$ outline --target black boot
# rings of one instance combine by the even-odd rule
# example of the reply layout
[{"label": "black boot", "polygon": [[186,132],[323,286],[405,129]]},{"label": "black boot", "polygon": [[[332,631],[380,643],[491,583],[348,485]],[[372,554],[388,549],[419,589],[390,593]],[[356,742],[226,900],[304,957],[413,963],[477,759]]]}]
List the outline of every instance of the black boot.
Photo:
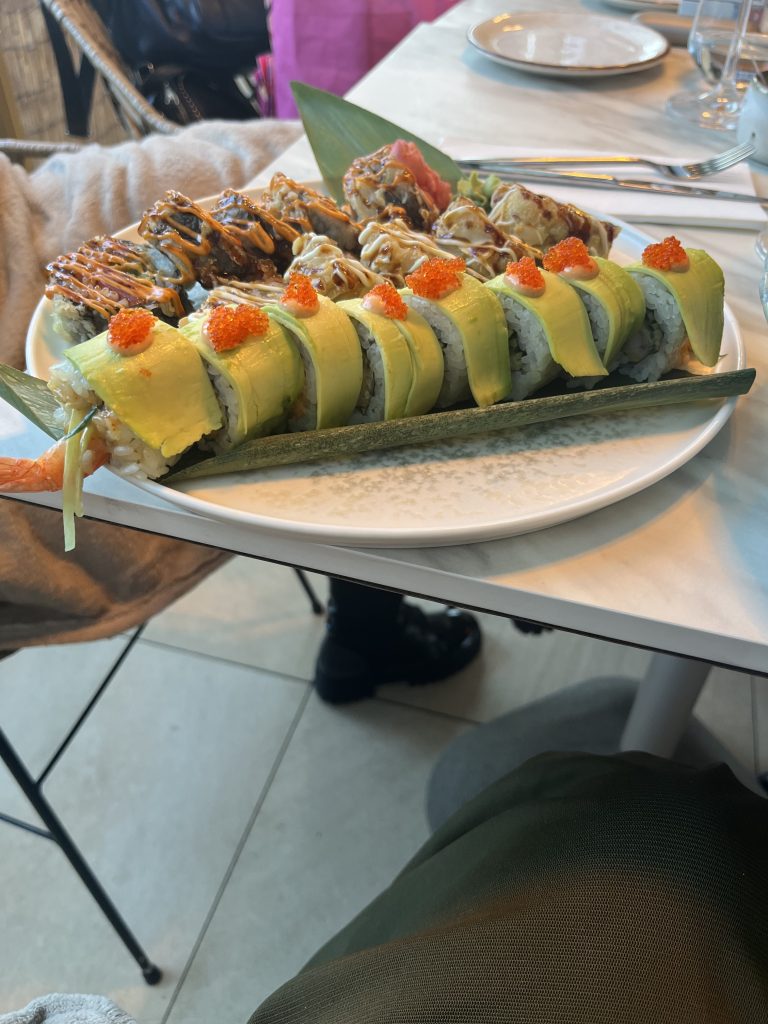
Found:
[{"label": "black boot", "polygon": [[317,658],[314,682],[318,695],[328,703],[344,703],[373,696],[379,685],[398,682],[420,685],[441,680],[459,671],[475,658],[481,647],[481,631],[476,619],[469,613],[454,609],[428,614],[403,600],[402,595],[367,587],[332,580],[327,632]]}]

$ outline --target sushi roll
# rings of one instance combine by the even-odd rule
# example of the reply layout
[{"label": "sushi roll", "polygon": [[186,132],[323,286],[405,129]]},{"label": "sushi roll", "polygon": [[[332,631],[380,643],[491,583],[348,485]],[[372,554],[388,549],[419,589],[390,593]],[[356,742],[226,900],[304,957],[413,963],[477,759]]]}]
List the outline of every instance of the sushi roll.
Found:
[{"label": "sushi roll", "polygon": [[591,256],[584,242],[571,236],[550,249],[543,258],[543,265],[546,270],[557,274],[575,288],[585,307],[596,346],[602,362],[609,372],[617,363],[623,346],[642,324],[645,312],[645,299],[639,284],[624,268],[604,258]]},{"label": "sushi roll", "polygon": [[563,372],[573,378],[606,376],[606,372],[595,345],[585,307],[572,287],[557,275],[538,268],[530,257],[508,265],[506,272],[484,286],[498,298],[507,324],[511,382],[508,394],[513,400],[523,399],[556,378]]},{"label": "sushi roll", "polygon": [[64,437],[38,459],[0,459],[0,492],[63,491],[65,551],[75,547],[74,515],[82,515],[82,479],[106,463],[140,480],[162,477],[187,449],[220,428],[223,422],[216,397],[199,354],[180,331],[160,321],[145,309],[120,310],[110,321],[107,331],[68,350],[62,363],[51,368],[49,387],[59,403]]},{"label": "sushi roll", "polygon": [[285,275],[285,279],[289,280],[291,272],[299,272],[308,277],[317,291],[335,301],[363,296],[371,289],[383,282],[384,278],[344,251],[327,236],[309,233],[300,236],[293,244],[294,258]]},{"label": "sushi roll", "polygon": [[656,381],[666,372],[685,363],[691,352],[695,358],[708,367],[714,366],[719,357],[724,323],[724,280],[721,268],[704,250],[685,249],[673,235],[659,243],[650,245],[644,250],[641,264],[630,265],[627,269],[643,291],[646,307],[643,323],[624,347],[620,365],[621,372],[639,381]]},{"label": "sushi roll", "polygon": [[460,259],[430,259],[406,278],[407,288],[401,292],[405,302],[425,319],[433,329],[443,350],[444,360],[444,380],[435,406],[442,408],[472,399],[478,406],[489,406],[509,396],[511,384],[506,326],[501,308],[494,295],[482,284],[464,272],[466,263]]},{"label": "sushi roll", "polygon": [[548,196],[535,193],[517,183],[500,183],[491,197],[490,221],[500,229],[530,245],[546,250],[567,237],[577,237],[583,240],[593,255],[607,257],[620,228],[610,222],[599,220],[571,204],[559,202]]},{"label": "sushi roll", "polygon": [[307,277],[294,272],[278,303],[263,307],[270,316],[285,328],[297,345],[303,363],[304,377],[303,389],[289,415],[289,430],[298,431],[346,425],[354,411],[361,390],[363,374],[361,348],[356,331],[346,313],[329,299],[318,294]]},{"label": "sushi roll", "polygon": [[188,448],[222,426],[221,412],[201,357],[180,331],[158,320],[145,310],[125,310],[112,318],[107,331],[66,351],[64,361],[51,369],[49,387],[67,415],[97,409],[91,423],[95,432],[108,445],[111,466],[141,478],[155,479],[163,475]]},{"label": "sushi roll", "polygon": [[467,271],[482,281],[490,280],[505,270],[507,263],[528,255],[539,263],[543,255],[539,250],[504,232],[491,222],[484,209],[465,196],[460,196],[454,199],[433,225],[431,232],[438,245],[449,254],[466,259]]},{"label": "sushi roll", "polygon": [[338,304],[350,318],[358,334],[363,357],[363,381],[352,422],[362,422],[393,419],[425,413],[433,407],[440,390],[443,374],[443,356],[436,337],[426,321],[407,306],[394,287],[388,283],[377,286],[363,298],[343,301]]},{"label": "sushi roll", "polygon": [[261,194],[257,204],[265,209],[275,217],[285,222],[302,234],[315,234],[327,236],[346,253],[356,251],[360,226],[329,197],[278,172],[272,177],[266,190]]},{"label": "sushi roll", "polygon": [[54,329],[70,344],[76,344],[93,337],[106,329],[109,319],[124,308],[142,307],[148,309],[167,322],[176,323],[191,307],[184,289],[167,281],[174,273],[173,264],[158,251],[149,246],[107,236],[100,236],[90,240],[71,253],[61,255],[47,266],[48,278],[45,295],[53,303],[52,318]]},{"label": "sushi roll", "polygon": [[204,317],[191,319],[180,330],[193,343],[203,359],[220,403],[224,424],[211,441],[215,451],[225,451],[249,439],[285,430],[289,413],[302,390],[304,371],[298,349],[284,328],[258,307],[249,305],[220,305],[211,310]]}]

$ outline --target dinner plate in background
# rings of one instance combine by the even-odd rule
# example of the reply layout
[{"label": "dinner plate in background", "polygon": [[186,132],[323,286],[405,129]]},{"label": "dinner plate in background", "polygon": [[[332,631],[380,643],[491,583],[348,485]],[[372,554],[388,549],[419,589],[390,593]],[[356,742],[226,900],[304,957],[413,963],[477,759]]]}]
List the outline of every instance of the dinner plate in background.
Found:
[{"label": "dinner plate in background", "polygon": [[631,73],[652,67],[661,61],[670,48],[667,40],[656,31],[633,21],[582,13],[519,12],[500,14],[469,29],[468,38],[471,44],[487,57],[503,65],[534,74],[552,77],[600,77]]},{"label": "dinner plate in background", "polygon": [[670,12],[677,12],[679,5],[678,0],[600,0],[603,5],[613,8],[636,12],[647,11],[652,10]]}]

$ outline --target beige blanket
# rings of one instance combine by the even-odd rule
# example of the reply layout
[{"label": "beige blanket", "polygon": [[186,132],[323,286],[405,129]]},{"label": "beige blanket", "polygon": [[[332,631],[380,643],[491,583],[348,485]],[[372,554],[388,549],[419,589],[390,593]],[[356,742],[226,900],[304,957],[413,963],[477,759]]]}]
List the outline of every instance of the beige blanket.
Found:
[{"label": "beige blanket", "polygon": [[[51,158],[30,175],[0,155],[0,361],[22,367],[26,326],[43,289],[45,263],[98,233],[110,233],[138,219],[144,209],[170,187],[199,198],[227,186],[241,187],[299,136],[299,126],[290,122],[202,122],[171,137],[155,137],[110,148],[90,146],[82,153]],[[88,640],[110,635],[146,620],[196,583],[225,557],[216,551],[84,520],[78,525],[77,551],[64,555],[60,514],[6,499],[0,501],[0,651],[41,643]]]}]

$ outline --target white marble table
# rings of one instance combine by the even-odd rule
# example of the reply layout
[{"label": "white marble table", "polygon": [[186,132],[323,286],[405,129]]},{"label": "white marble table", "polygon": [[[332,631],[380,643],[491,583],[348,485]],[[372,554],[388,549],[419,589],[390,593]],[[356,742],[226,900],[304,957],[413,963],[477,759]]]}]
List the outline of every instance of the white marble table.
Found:
[{"label": "white marble table", "polygon": [[[574,522],[517,538],[459,547],[399,550],[359,550],[284,539],[257,530],[204,519],[159,501],[104,472],[87,482],[85,504],[87,516],[507,615],[523,616],[562,628],[760,674],[768,673],[768,476],[765,453],[768,440],[768,364],[766,326],[758,299],[759,264],[754,255],[754,232],[690,227],[682,235],[686,243],[707,248],[726,270],[727,297],[741,325],[750,364],[758,369],[757,383],[721,434],[685,467],[640,494]],[[471,50],[465,39],[467,26],[505,9],[502,1],[466,0],[433,25],[422,25],[352,91],[349,98],[432,140],[461,135],[474,142],[522,142],[530,145],[625,150],[672,155],[679,152],[707,154],[724,148],[722,140],[686,130],[662,115],[664,101],[692,72],[686,52],[673,51],[661,68],[617,79],[569,83],[528,77],[487,62]],[[39,453],[45,439],[4,407],[0,412],[0,443],[4,455]],[[314,179],[318,174],[306,142],[300,141],[273,166],[297,178]],[[689,707],[706,669],[686,673],[693,690],[683,702]],[[41,495],[30,499],[53,507],[57,496]],[[573,9],[579,2],[550,3],[551,8]],[[662,238],[665,228],[649,224],[648,232]],[[613,14],[596,3],[581,4],[584,8]],[[768,191],[768,179],[759,176],[762,192]]]}]

